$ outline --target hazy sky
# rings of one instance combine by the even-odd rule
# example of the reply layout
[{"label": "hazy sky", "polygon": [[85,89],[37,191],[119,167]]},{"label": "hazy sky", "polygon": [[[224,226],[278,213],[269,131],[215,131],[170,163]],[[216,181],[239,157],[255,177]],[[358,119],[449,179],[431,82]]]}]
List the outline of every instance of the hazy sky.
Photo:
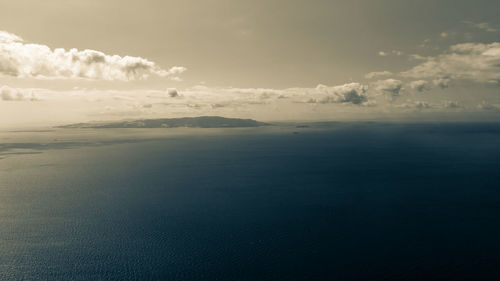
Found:
[{"label": "hazy sky", "polygon": [[[100,91],[114,91],[114,97],[100,105],[107,109],[124,106],[123,99],[116,101],[116,95],[124,99],[142,109],[138,116],[181,114],[197,114],[196,108],[205,108],[203,114],[217,113],[224,108],[236,115],[244,102],[246,115],[260,117],[265,104],[271,112],[282,111],[283,116],[266,116],[272,119],[300,119],[303,111],[304,118],[330,118],[329,112],[391,112],[403,109],[425,110],[438,109],[496,110],[500,101],[500,34],[500,1],[440,0],[355,0],[305,1],[288,0],[246,1],[203,1],[185,0],[181,1],[55,0],[36,1],[28,0],[0,1],[0,64],[0,83],[3,87],[0,108],[3,112],[24,111],[23,106],[6,101],[37,100],[39,108],[44,100],[58,100],[85,95],[87,100],[104,99]],[[170,98],[167,88],[176,88],[183,101],[160,101],[166,108],[158,109],[159,101],[146,99],[150,90]],[[85,112],[86,107],[100,113],[97,105],[70,103]],[[44,106],[49,113],[57,109],[53,102]],[[172,110],[165,103],[174,103],[178,110]],[[86,119],[98,117],[81,113]]]}]

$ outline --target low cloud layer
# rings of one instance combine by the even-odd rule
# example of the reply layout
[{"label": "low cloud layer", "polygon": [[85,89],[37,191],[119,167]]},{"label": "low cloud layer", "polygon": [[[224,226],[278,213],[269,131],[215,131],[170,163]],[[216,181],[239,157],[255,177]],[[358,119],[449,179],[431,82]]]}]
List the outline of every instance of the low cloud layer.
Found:
[{"label": "low cloud layer", "polygon": [[29,124],[36,122],[47,124],[61,124],[102,120],[118,120],[130,118],[156,118],[213,115],[264,120],[342,120],[384,118],[398,118],[399,114],[412,114],[418,118],[428,113],[467,112],[478,112],[493,114],[500,112],[500,101],[481,102],[457,98],[452,95],[445,96],[446,92],[429,95],[417,94],[413,91],[402,91],[402,84],[400,80],[388,79],[367,85],[355,83],[333,86],[320,85],[313,88],[295,88],[279,89],[257,88],[216,88],[204,86],[196,86],[182,89],[168,88],[161,90],[115,90],[75,89],[68,91],[59,91],[37,88],[16,88],[4,86],[0,87],[0,120],[9,120],[3,125],[18,122]]},{"label": "low cloud layer", "polygon": [[177,75],[185,71],[187,69],[178,66],[165,70],[161,68],[153,62],[141,57],[110,55],[94,50],[83,50],[73,49],[67,50],[60,48],[52,49],[45,45],[26,43],[21,37],[4,31],[0,31],[0,75],[24,78],[53,79],[81,79],[104,80],[120,80],[125,81],[146,78],[151,75],[174,78],[174,81],[178,79]]}]

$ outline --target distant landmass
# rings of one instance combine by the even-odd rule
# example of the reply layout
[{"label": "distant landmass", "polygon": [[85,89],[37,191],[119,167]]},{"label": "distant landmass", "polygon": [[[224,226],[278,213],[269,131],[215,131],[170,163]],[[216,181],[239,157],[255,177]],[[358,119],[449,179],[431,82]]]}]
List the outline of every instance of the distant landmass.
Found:
[{"label": "distant landmass", "polygon": [[59,128],[176,128],[180,127],[201,128],[227,128],[250,127],[268,126],[269,124],[250,119],[228,118],[216,116],[203,116],[199,117],[170,118],[154,119],[148,119],[128,121],[121,121],[86,123],[81,123],[59,126]]}]

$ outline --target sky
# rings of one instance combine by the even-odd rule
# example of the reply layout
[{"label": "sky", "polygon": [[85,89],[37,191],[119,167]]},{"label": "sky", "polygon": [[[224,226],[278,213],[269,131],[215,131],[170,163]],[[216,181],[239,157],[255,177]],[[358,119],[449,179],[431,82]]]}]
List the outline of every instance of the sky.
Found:
[{"label": "sky", "polygon": [[346,0],[312,1],[284,0],[228,1],[222,0],[146,1],[50,0],[42,1],[24,0],[0,1],[0,125],[34,124],[113,119],[216,115],[271,120],[400,119],[409,116],[419,119],[442,117],[464,119],[473,118],[497,120],[500,110],[500,34],[499,1],[429,0]]}]

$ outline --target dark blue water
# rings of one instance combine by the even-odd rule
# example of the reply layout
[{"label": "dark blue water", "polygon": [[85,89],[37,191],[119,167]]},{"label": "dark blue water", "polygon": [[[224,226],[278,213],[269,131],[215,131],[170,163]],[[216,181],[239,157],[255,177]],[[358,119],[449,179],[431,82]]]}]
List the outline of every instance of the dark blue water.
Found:
[{"label": "dark blue water", "polygon": [[323,124],[321,129],[295,129],[299,133],[258,131],[226,134],[188,135],[146,141],[46,150],[39,154],[13,156],[0,160],[0,280],[500,280],[500,124],[359,124]]}]

